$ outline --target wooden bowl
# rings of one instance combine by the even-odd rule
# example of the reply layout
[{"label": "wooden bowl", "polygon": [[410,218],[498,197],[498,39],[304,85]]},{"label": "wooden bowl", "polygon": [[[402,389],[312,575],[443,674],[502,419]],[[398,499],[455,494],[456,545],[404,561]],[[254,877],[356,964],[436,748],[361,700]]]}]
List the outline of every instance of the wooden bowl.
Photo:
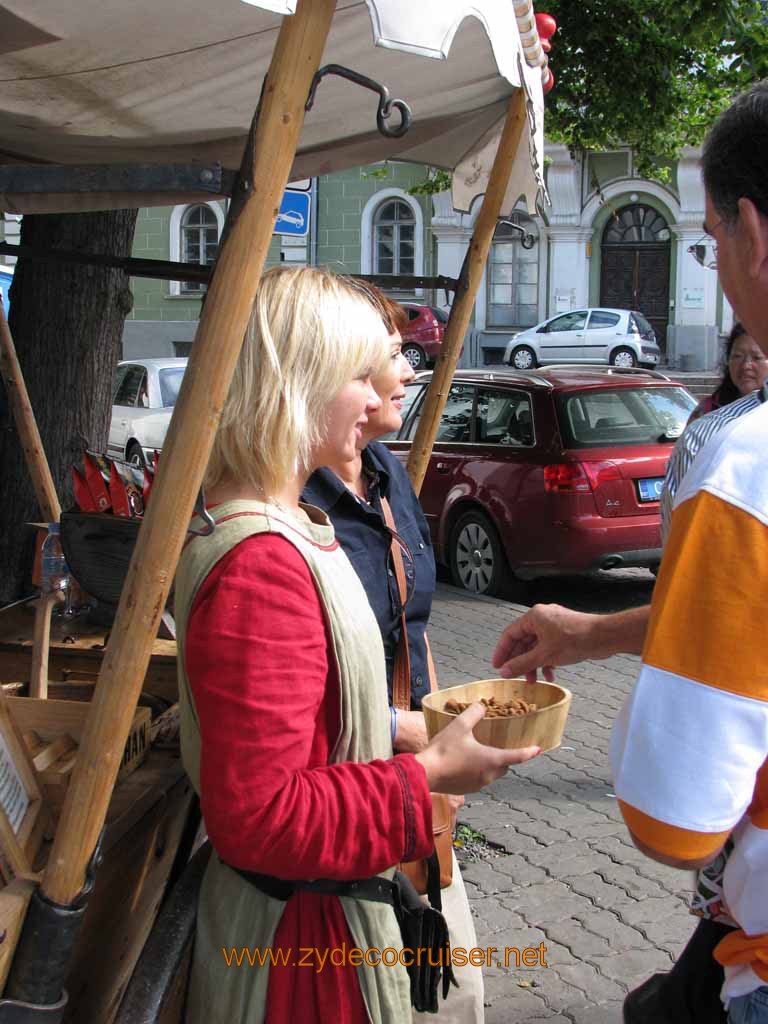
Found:
[{"label": "wooden bowl", "polygon": [[500,718],[484,718],[475,726],[474,735],[479,742],[499,748],[514,749],[535,745],[546,751],[554,749],[560,745],[572,697],[571,691],[557,685],[544,682],[528,683],[523,679],[488,679],[436,691],[425,696],[422,702],[427,731],[430,739],[457,717],[442,710],[447,701],[473,702],[492,697],[503,702],[517,697],[537,705],[537,710],[523,716]]}]

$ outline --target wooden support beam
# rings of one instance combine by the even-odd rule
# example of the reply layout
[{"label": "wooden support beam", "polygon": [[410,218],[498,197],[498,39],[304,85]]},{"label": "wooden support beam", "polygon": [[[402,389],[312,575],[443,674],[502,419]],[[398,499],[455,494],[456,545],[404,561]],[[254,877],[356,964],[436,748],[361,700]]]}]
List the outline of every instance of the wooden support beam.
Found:
[{"label": "wooden support beam", "polygon": [[299,0],[295,15],[284,17],[266,80],[256,132],[250,193],[221,250],[164,448],[146,517],[142,524],[102,666],[76,764],[42,886],[45,898],[67,906],[82,888],[86,867],[101,829],[160,620],[243,339],[304,119],[304,107],[314,73],[319,65],[334,12],[336,0]]},{"label": "wooden support beam", "polygon": [[42,515],[46,522],[59,522],[61,509],[28,394],[2,304],[0,302],[0,368],[35,493]]},{"label": "wooden support beam", "polygon": [[510,101],[504,126],[482,205],[462,268],[450,316],[407,464],[407,470],[416,493],[420,492],[439,424],[470,320],[475,300],[482,278],[527,114],[525,93],[523,88],[516,90]]}]

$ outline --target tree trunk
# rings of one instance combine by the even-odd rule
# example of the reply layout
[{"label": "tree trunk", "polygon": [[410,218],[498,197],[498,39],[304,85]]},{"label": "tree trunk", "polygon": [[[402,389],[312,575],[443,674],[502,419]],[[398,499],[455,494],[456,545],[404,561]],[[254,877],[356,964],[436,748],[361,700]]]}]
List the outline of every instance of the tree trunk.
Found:
[{"label": "tree trunk", "polygon": [[[80,464],[83,449],[105,451],[111,410],[113,370],[120,357],[124,318],[133,306],[128,276],[120,270],[19,259],[11,287],[9,324],[62,509],[72,506],[71,464]],[[4,390],[0,397],[0,604],[32,591],[30,579],[34,533],[26,524],[41,519]],[[24,216],[20,242],[43,250],[56,249],[130,256],[137,210],[123,210],[102,213]]]}]

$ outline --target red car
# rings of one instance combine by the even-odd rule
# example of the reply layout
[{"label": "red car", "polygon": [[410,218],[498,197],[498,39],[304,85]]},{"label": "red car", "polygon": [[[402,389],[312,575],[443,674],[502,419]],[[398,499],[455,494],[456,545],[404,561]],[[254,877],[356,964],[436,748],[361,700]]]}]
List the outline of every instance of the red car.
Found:
[{"label": "red car", "polygon": [[434,362],[439,354],[448,317],[447,313],[435,307],[412,304],[402,304],[408,318],[408,325],[402,333],[404,356],[416,371],[421,371]]},{"label": "red car", "polygon": [[[509,572],[522,579],[621,567],[656,567],[661,557],[659,497],[670,453],[696,402],[686,389],[654,371],[562,366],[527,372],[505,369],[457,371],[450,391],[420,497],[439,561],[449,566],[455,584],[478,593],[495,594]],[[384,440],[405,460],[418,422],[430,375],[423,374],[408,387],[401,432]]]}]

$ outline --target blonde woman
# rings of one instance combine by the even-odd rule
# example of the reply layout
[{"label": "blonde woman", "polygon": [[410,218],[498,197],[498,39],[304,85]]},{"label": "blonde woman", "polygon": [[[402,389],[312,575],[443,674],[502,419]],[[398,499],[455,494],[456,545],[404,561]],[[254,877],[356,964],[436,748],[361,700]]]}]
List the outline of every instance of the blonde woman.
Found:
[{"label": "blonde woman", "polygon": [[[281,268],[264,275],[207,471],[207,488],[216,531],[188,542],[177,575],[183,758],[200,800],[214,853],[202,887],[187,1018],[192,1024],[332,1021],[336,1024],[399,1024],[410,1017],[409,982],[404,966],[377,966],[376,951],[403,946],[391,904],[358,898],[345,882],[392,874],[392,864],[426,855],[432,849],[430,791],[472,792],[538,751],[503,752],[479,745],[470,732],[484,711],[473,707],[420,753],[392,755],[382,639],[364,593],[324,514],[298,501],[307,478],[317,466],[354,458],[368,416],[380,404],[369,378],[389,358],[388,334],[374,302],[361,286],[313,268]],[[291,885],[315,880],[313,889]]]}]

